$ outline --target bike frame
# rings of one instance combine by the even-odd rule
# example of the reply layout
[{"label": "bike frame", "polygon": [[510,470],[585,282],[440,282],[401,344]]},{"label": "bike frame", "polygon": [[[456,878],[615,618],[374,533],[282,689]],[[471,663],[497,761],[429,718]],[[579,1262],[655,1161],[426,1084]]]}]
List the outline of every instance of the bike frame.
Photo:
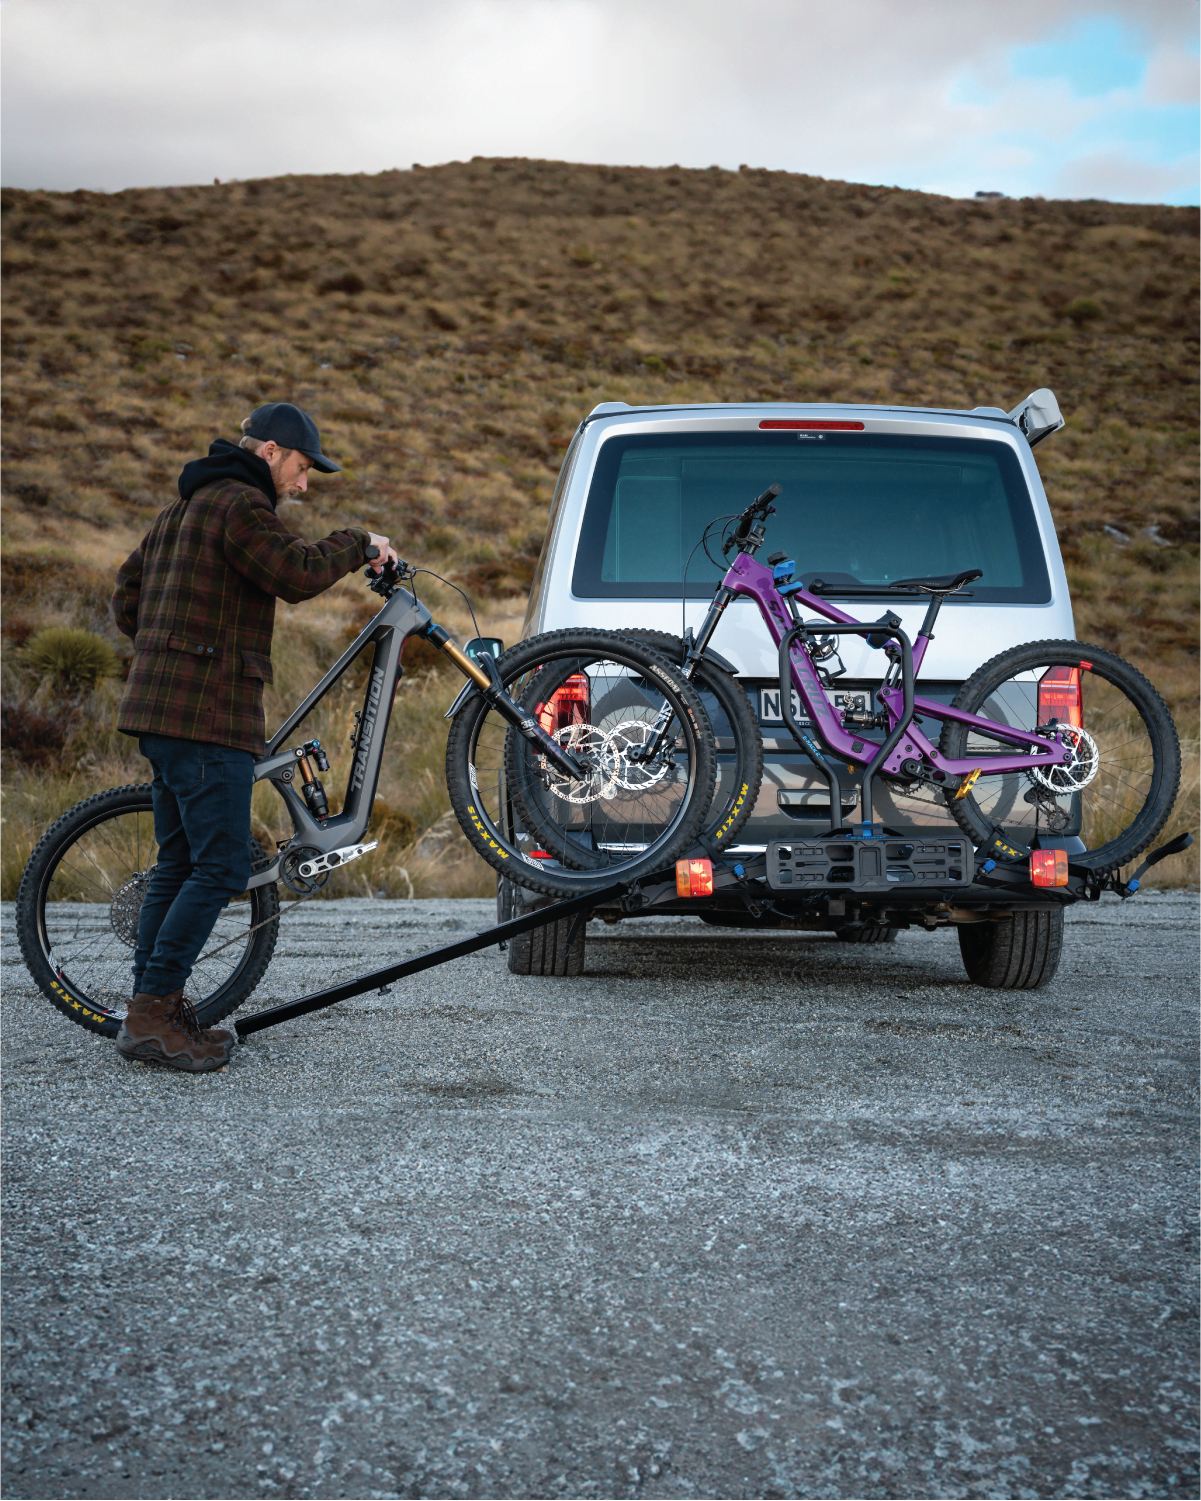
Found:
[{"label": "bike frame", "polygon": [[[310,859],[337,851],[347,858],[367,830],[379,780],[383,750],[399,680],[404,642],[413,635],[423,637],[447,656],[469,681],[451,708],[452,715],[472,693],[481,693],[526,740],[562,773],[577,780],[585,780],[589,772],[505,691],[492,656],[484,652],[476,662],[459,649],[416,596],[400,587],[398,579],[413,577],[407,564],[386,565],[370,588],[386,600],[383,608],[269,740],[266,755],[254,765],[254,781],[270,780],[281,796],[294,824],[294,835],[264,868],[250,876],[248,890],[278,881],[286,854],[304,849]],[[315,817],[295,786],[297,769],[307,766],[303,749],[279,749],[369,645],[374,652],[363,705],[352,741],[354,753],[341,814]]]},{"label": "bike frame", "polygon": [[[931,700],[913,696],[912,714],[961,723],[993,738],[1024,749],[1019,755],[988,757],[987,769],[990,774],[1022,772],[1068,764],[1073,751],[1062,743],[1057,730],[1054,740],[994,722]],[[708,617],[697,639],[697,650],[703,650],[728,604],[737,596],[754,599],[778,649],[787,633],[801,623],[786,606],[770,568],[756,562],[751,554],[739,552],[719,587],[710,615],[717,614],[711,629]],[[798,640],[789,653],[792,684],[823,742],[839,759],[867,767],[878,759],[882,746],[846,729],[827,699],[817,669],[804,645]],[[919,756],[949,778],[966,776],[980,767],[979,760],[944,757],[915,723],[910,723],[873,771],[900,774],[901,761]],[[902,632],[883,623],[860,621],[803,588],[789,592],[798,607],[813,611],[837,625],[904,639]],[[882,686],[877,695],[889,719],[885,747],[905,715],[905,695],[901,685]],[[919,632],[912,646],[912,673],[916,679],[931,638]]]},{"label": "bike frame", "polygon": [[[433,623],[431,614],[412,594],[398,588],[355,641],[270,738],[265,756],[254,765],[254,781],[269,780],[280,794],[296,830],[288,846],[249,879],[248,889],[275,883],[288,848],[306,848],[322,854],[359,843],[367,830],[377,789],[390,716],[400,678],[403,647],[409,636],[429,634]],[[319,820],[314,817],[297,788],[297,758],[294,751],[279,749],[369,646],[375,648],[354,744],[354,752],[341,813]]]},{"label": "bike frame", "polygon": [[[989,736],[1027,749],[1019,756],[989,756],[987,769],[994,775],[1069,764],[1074,758],[1074,745],[1066,745],[1058,728],[1052,740],[915,696],[914,681],[928,645],[942,599],[936,591],[914,647],[895,618],[863,623],[801,587],[789,584],[785,596],[777,586],[774,571],[755,562],[753,553],[740,550],[717,590],[700,630],[686,653],[683,674],[690,679],[731,600],[742,596],[754,599],[778,650],[780,662],[781,711],[795,740],[825,778],[829,786],[834,827],[841,828],[841,792],[838,777],[820,749],[790,711],[790,682],[826,747],[838,757],[865,767],[860,794],[864,837],[872,837],[871,782],[880,771],[925,778],[957,797],[963,795],[985,768],[972,760],[943,757],[913,722],[917,713],[965,724]],[[833,711],[806,646],[814,625],[831,633],[893,638],[899,645],[901,680],[899,688],[886,674],[877,695],[886,712],[887,732],[881,744],[849,731]],[[666,705],[642,754],[649,758],[666,735],[670,716]],[[797,604],[816,610],[825,620],[804,623]],[[776,486],[739,519],[743,524],[758,506],[779,492]],[[763,540],[762,528],[749,535],[756,548]],[[915,771],[904,771],[905,760]]]}]

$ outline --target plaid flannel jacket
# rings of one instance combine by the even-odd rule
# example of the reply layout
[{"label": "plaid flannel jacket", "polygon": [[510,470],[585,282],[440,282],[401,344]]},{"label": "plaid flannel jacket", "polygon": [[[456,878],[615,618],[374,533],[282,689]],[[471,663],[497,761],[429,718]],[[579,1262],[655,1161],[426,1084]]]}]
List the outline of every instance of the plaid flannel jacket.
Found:
[{"label": "plaid flannel jacket", "polygon": [[118,729],[132,735],[155,734],[240,748],[260,756],[264,750],[263,687],[272,680],[271,647],[276,596],[292,604],[314,597],[364,562],[369,533],[359,527],[338,531],[313,544],[288,532],[266,495],[237,479],[223,478],[164,508],[140,545],[120,568],[112,607],[118,629],[134,639],[134,657],[118,716]]}]

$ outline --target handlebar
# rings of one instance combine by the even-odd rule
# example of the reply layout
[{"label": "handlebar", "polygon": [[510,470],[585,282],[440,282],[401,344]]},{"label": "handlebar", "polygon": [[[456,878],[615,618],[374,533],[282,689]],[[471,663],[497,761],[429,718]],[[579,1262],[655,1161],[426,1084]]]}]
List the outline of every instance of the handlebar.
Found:
[{"label": "handlebar", "polygon": [[763,540],[762,532],[755,540],[754,535],[756,529],[753,524],[757,517],[773,514],[775,509],[771,502],[782,493],[782,486],[778,483],[773,483],[748,506],[737,518],[737,525],[722,549],[723,555],[736,546],[742,548],[745,543],[754,539],[754,547],[760,545]]},{"label": "handlebar", "polygon": [[[364,576],[368,581],[369,588],[386,599],[391,597],[402,580],[412,577],[413,571],[409,564],[401,559],[394,563],[387,559],[378,573],[370,567],[364,570]],[[365,550],[365,557],[369,560],[379,557],[379,549],[369,545]]]}]

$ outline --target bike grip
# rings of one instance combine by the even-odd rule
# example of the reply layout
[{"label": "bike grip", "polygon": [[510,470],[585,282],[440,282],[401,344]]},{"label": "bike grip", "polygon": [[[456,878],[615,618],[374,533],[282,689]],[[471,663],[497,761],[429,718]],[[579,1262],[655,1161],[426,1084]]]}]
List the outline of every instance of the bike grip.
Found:
[{"label": "bike grip", "polygon": [[374,560],[380,556],[380,551],[378,547],[373,544],[369,544],[364,550],[364,557],[368,560]]},{"label": "bike grip", "polygon": [[758,496],[753,505],[755,507],[762,505],[779,496],[782,492],[782,486],[778,483],[774,483]]}]

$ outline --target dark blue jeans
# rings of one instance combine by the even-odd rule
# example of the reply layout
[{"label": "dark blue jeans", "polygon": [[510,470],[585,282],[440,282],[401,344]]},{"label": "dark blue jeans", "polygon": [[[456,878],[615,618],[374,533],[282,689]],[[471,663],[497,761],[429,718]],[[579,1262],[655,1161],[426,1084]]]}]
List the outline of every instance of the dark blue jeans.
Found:
[{"label": "dark blue jeans", "polygon": [[218,745],[158,736],[141,736],[138,745],[151,766],[154,822],[159,857],[140,913],[134,964],[134,990],[160,996],[183,987],[224,906],[245,889],[251,872],[250,811],[254,759],[248,751]]}]

